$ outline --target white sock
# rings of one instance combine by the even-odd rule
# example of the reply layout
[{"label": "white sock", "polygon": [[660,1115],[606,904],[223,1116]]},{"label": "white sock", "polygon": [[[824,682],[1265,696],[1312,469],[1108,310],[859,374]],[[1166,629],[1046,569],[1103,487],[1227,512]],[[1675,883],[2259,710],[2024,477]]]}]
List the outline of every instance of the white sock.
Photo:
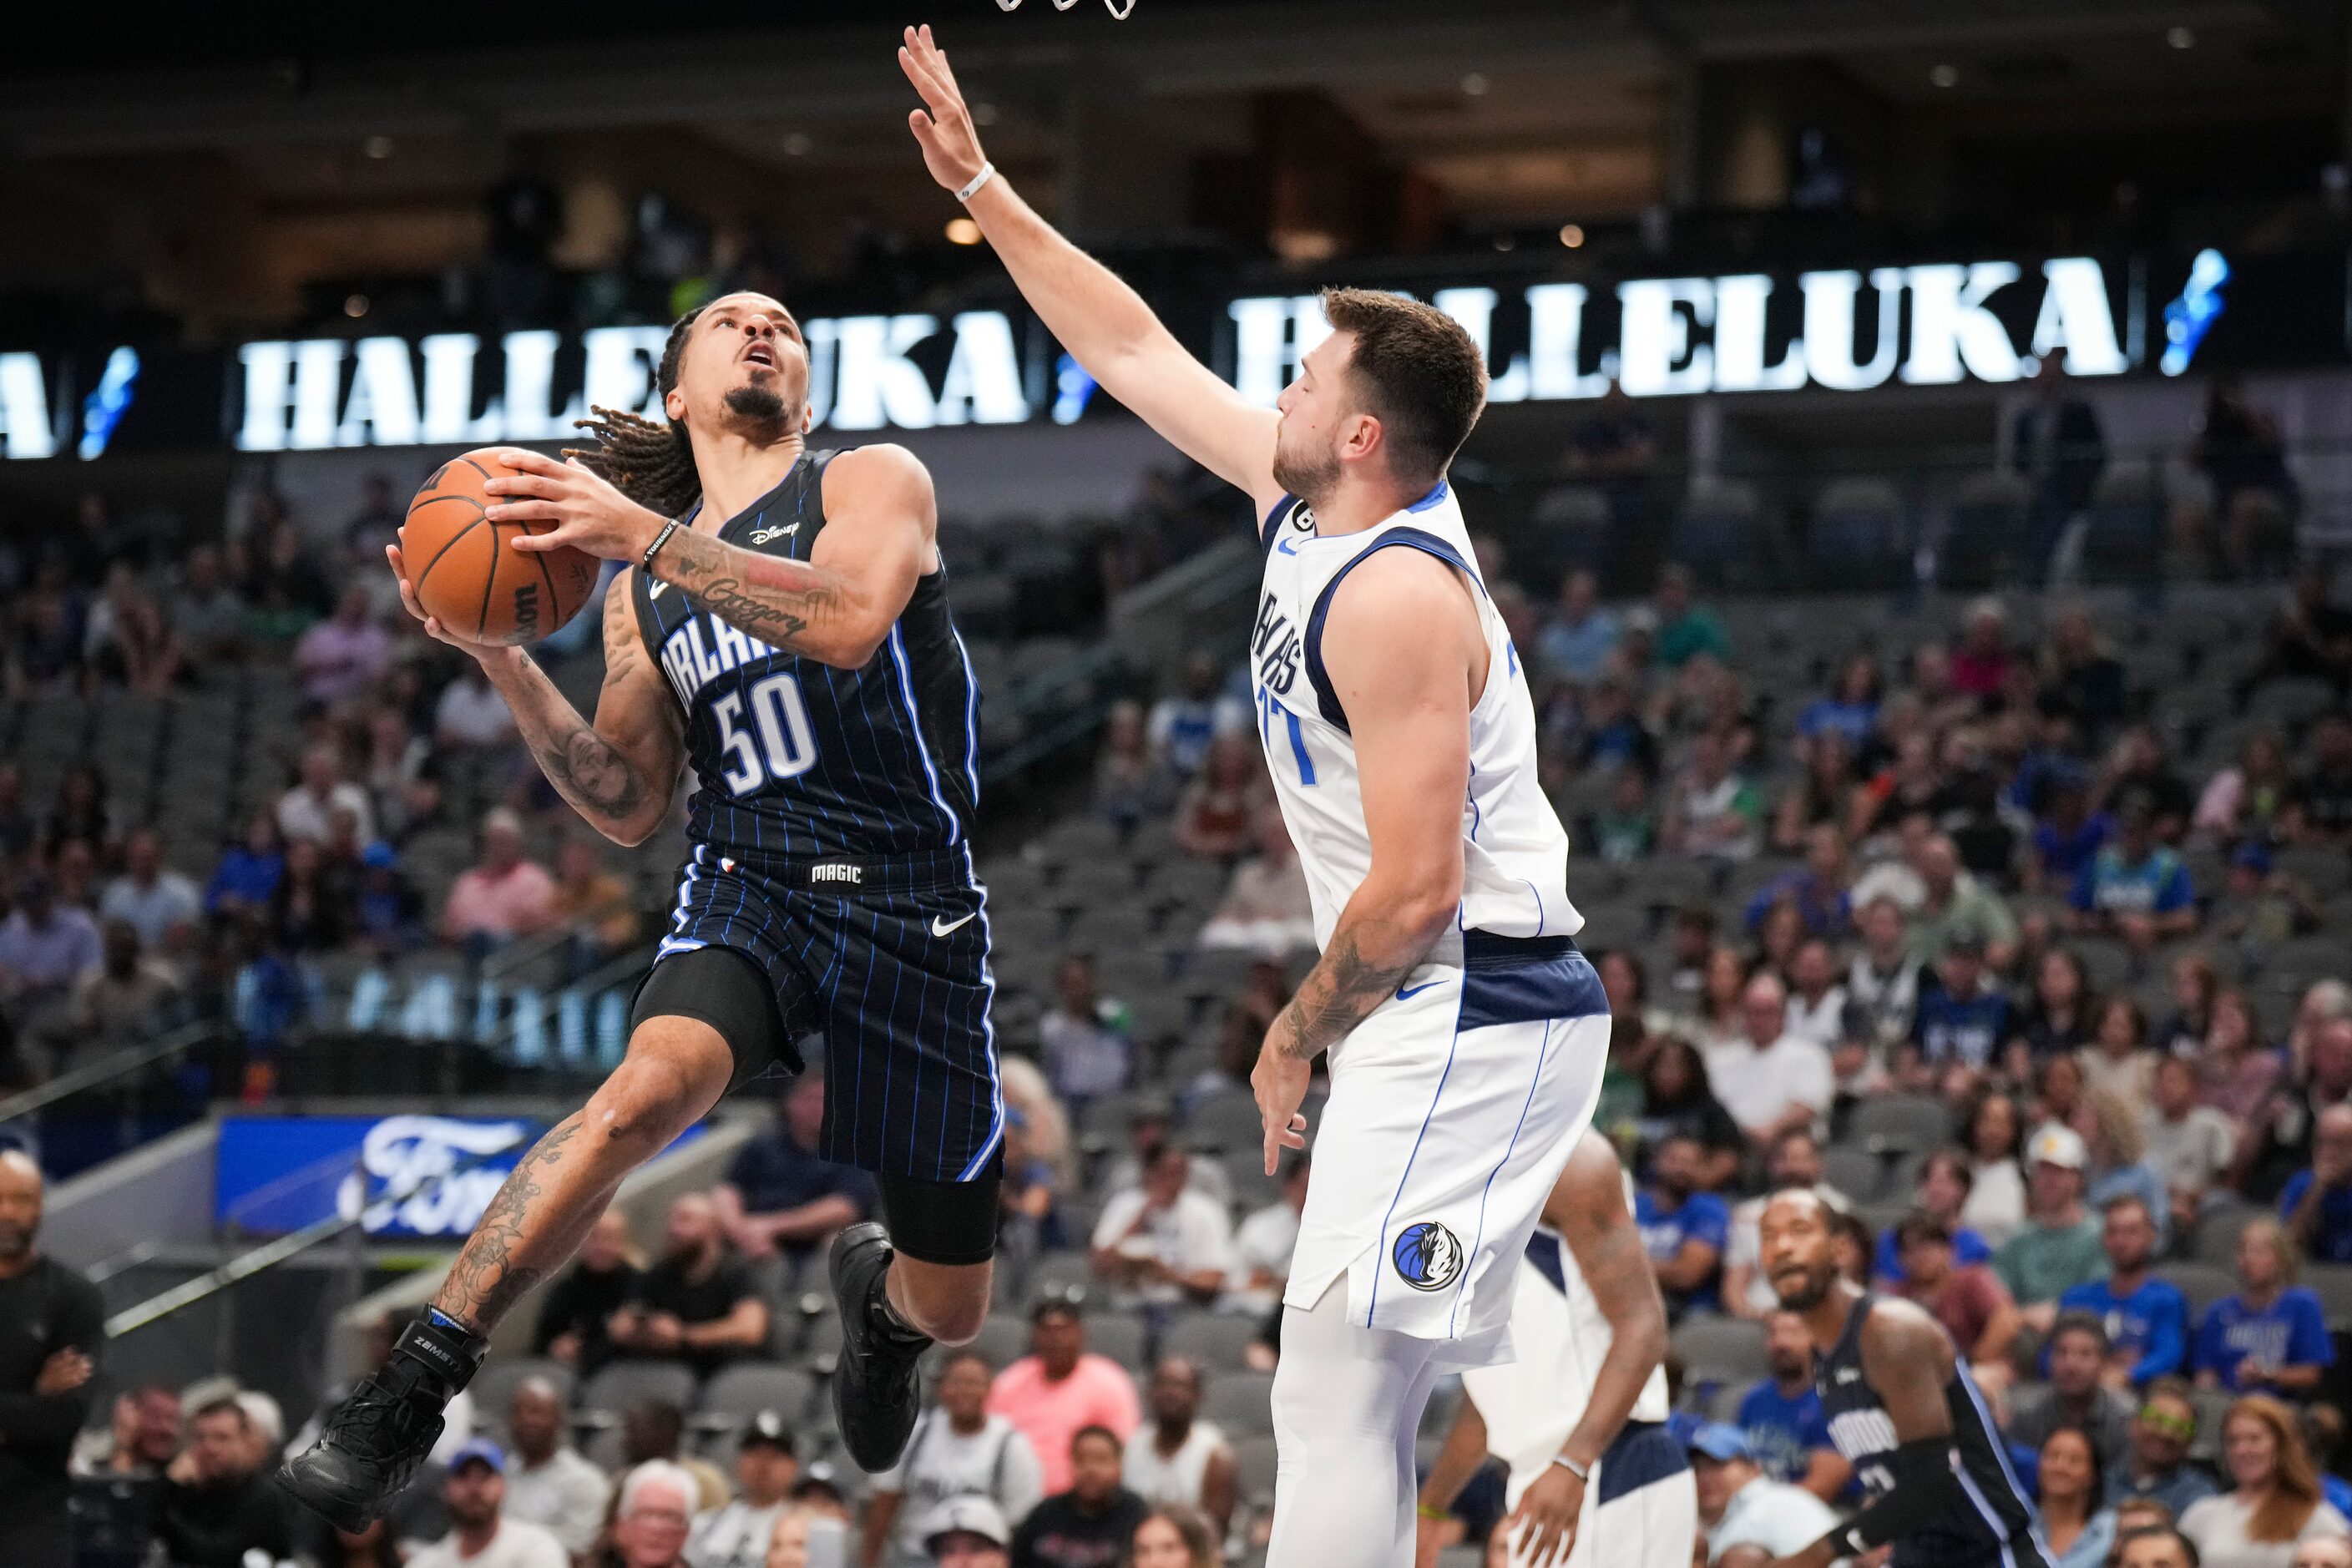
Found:
[{"label": "white sock", "polygon": [[1348,1320],[1346,1281],[1335,1281],[1311,1310],[1285,1308],[1279,1366],[1271,1394],[1273,1423],[1278,1444],[1277,1488],[1266,1568],[1411,1568],[1415,1537],[1416,1438],[1420,1418],[1437,1378],[1436,1342],[1354,1324]]}]

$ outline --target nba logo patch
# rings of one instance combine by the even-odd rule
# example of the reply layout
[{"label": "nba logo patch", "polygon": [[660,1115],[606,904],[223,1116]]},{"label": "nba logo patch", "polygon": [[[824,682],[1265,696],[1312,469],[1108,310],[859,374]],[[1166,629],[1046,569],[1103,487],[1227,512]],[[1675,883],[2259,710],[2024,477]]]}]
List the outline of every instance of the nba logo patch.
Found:
[{"label": "nba logo patch", "polygon": [[1410,1286],[1422,1291],[1435,1291],[1450,1286],[1459,1278],[1465,1262],[1465,1252],[1455,1235],[1437,1221],[1422,1221],[1406,1226],[1398,1235],[1391,1249],[1391,1261],[1398,1274]]}]

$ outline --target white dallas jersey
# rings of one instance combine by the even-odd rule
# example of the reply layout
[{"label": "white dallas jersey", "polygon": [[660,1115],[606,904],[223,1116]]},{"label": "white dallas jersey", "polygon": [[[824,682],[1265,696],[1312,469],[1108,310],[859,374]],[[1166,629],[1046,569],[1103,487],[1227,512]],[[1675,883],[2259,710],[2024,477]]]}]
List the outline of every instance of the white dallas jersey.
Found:
[{"label": "white dallas jersey", "polygon": [[[1486,1422],[1489,1450],[1509,1463],[1511,1500],[1550,1463],[1585,1413],[1601,1368],[1613,1342],[1613,1333],[1570,1249],[1557,1233],[1540,1226],[1528,1243],[1526,1265],[1518,1270],[1509,1329],[1517,1358],[1513,1363],[1469,1369],[1464,1373],[1465,1389]],[[1671,1410],[1663,1366],[1653,1368],[1630,1413],[1628,1422],[1664,1422]]]},{"label": "white dallas jersey", "polygon": [[[1351,567],[1379,548],[1418,548],[1454,564],[1469,576],[1490,658],[1486,687],[1469,714],[1471,770],[1461,817],[1465,865],[1459,928],[1513,938],[1573,935],[1583,922],[1565,892],[1568,837],[1538,782],[1537,725],[1532,700],[1516,648],[1480,578],[1457,500],[1443,481],[1427,497],[1368,531],[1328,538],[1318,535],[1310,508],[1290,497],[1273,509],[1262,538],[1266,565],[1251,644],[1259,729],[1285,820],[1308,881],[1318,947],[1328,944],[1340,912],[1370,870],[1371,853],[1349,724],[1324,669],[1321,637],[1331,597]],[[1415,628],[1399,626],[1394,635],[1410,639]]]}]

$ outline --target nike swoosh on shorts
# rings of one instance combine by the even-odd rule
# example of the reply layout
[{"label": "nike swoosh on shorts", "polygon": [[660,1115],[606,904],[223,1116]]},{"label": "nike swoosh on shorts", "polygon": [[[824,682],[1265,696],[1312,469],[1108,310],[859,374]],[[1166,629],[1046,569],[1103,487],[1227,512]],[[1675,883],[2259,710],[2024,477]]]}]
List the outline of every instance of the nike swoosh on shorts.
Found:
[{"label": "nike swoosh on shorts", "polygon": [[976,910],[954,921],[942,923],[944,917],[935,917],[931,924],[931,932],[936,937],[945,937],[977,917]]}]

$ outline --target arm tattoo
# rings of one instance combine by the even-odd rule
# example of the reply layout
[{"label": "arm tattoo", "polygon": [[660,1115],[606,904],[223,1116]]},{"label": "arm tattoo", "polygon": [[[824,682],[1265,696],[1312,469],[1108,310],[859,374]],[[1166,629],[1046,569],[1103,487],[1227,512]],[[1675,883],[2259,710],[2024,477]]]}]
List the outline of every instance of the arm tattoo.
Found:
[{"label": "arm tattoo", "polygon": [[1358,924],[1342,924],[1323,955],[1276,1021],[1274,1037],[1282,1054],[1304,1063],[1341,1039],[1391,995],[1425,955],[1422,951],[1383,964],[1363,953]]},{"label": "arm tattoo", "polygon": [[533,1203],[547,1193],[541,1182],[562,1161],[564,1149],[583,1125],[576,1113],[545,1134],[516,1166],[494,1197],[438,1291],[434,1305],[486,1335],[516,1302],[544,1278],[548,1269],[521,1261],[526,1252],[541,1250],[548,1234],[563,1228],[562,1215],[533,1212]]},{"label": "arm tattoo", "polygon": [[618,750],[586,725],[578,725],[549,745],[532,748],[550,782],[578,808],[614,818],[626,818],[643,804],[648,792],[645,781]]},{"label": "arm tattoo", "polygon": [[799,640],[837,620],[846,606],[846,595],[835,574],[803,563],[782,560],[739,550],[708,534],[680,529],[657,558],[658,574],[679,587],[713,615],[772,645],[792,652],[808,651]]}]

